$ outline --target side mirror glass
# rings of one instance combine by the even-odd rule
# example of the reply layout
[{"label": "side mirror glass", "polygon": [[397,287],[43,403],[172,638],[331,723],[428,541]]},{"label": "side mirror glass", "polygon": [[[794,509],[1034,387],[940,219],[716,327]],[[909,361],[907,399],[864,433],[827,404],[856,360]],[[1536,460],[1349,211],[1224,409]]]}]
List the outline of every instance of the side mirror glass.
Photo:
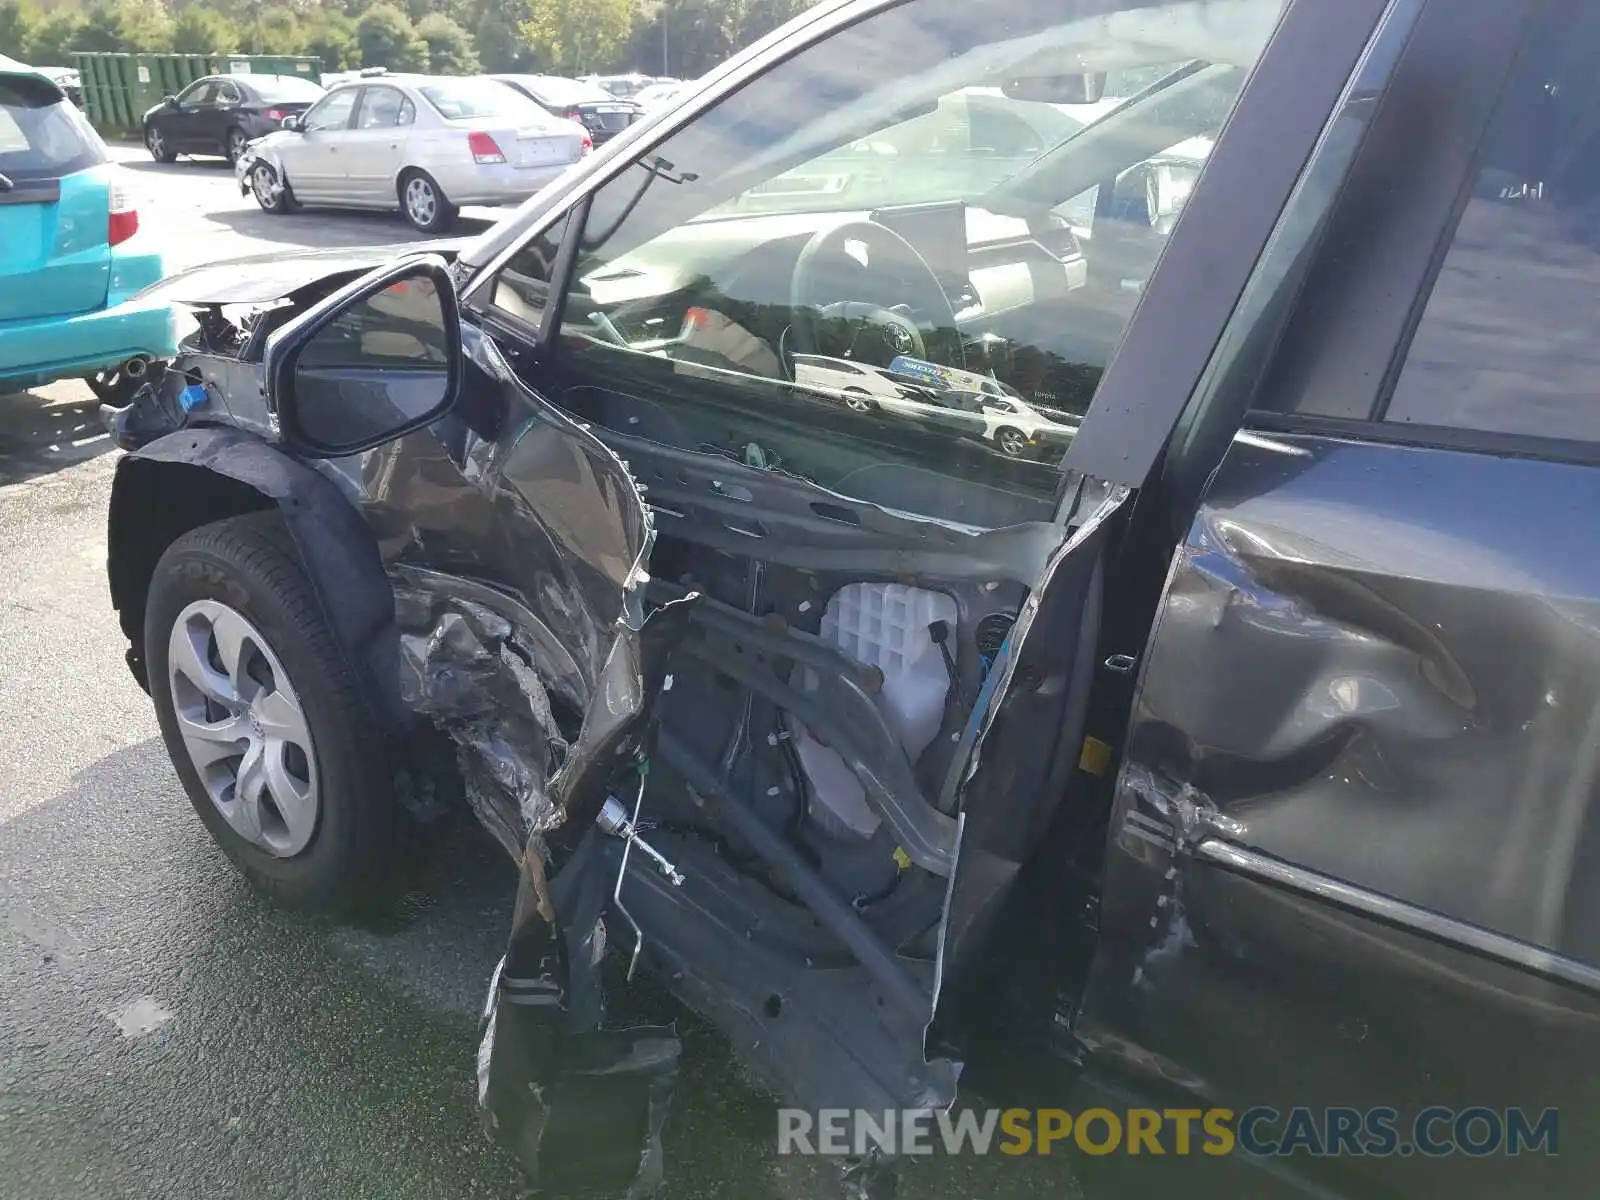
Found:
[{"label": "side mirror glass", "polygon": [[403,260],[353,283],[272,335],[266,348],[265,373],[285,440],[308,457],[338,457],[371,448],[438,420],[454,405],[461,381],[461,347],[459,314],[453,285],[443,258],[433,255]]},{"label": "side mirror glass", "polygon": [[1081,72],[1064,74],[1031,76],[1003,81],[1002,93],[1009,98],[1026,101],[1057,104],[1086,104],[1098,102],[1104,97],[1107,81],[1107,72]]}]

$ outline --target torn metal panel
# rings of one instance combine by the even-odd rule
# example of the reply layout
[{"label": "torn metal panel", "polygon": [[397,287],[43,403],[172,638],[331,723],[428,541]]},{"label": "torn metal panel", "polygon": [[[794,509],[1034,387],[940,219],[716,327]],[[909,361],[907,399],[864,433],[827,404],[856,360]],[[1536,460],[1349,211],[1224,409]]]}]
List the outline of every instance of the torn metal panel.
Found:
[{"label": "torn metal panel", "polygon": [[566,758],[571,734],[562,730],[529,646],[507,620],[480,603],[452,595],[447,587],[436,585],[429,591],[415,574],[396,582],[397,623],[400,629],[400,696],[410,710],[431,718],[458,743],[467,798],[477,816],[514,859],[521,857],[530,837],[561,818],[552,805],[547,784]]},{"label": "torn metal panel", "polygon": [[551,907],[564,915],[559,930],[539,913],[542,905],[526,872],[519,885],[512,942],[491,980],[477,1062],[480,1107],[491,1134],[515,1154],[537,1186],[561,1194],[597,1192],[630,1198],[650,1195],[662,1178],[661,1136],[677,1074],[681,1046],[672,1027],[602,1030],[598,975],[605,948],[604,906],[609,894],[610,865],[591,830],[555,880]]},{"label": "torn metal panel", "polygon": [[594,824],[612,780],[630,768],[643,772],[653,704],[668,684],[667,663],[685,632],[695,603],[691,597],[654,611],[637,631],[623,624],[604,667],[592,711],[545,800],[562,824],[548,829],[549,842],[562,857],[562,869],[547,882],[541,837],[531,836],[522,854],[518,896],[508,949],[491,986],[479,1056],[480,1100],[491,1128],[536,1179],[549,1186],[645,1196],[660,1180],[660,1135],[676,1074],[680,1046],[672,1029],[604,1030],[597,975],[603,950],[604,884],[616,875],[599,846]]}]

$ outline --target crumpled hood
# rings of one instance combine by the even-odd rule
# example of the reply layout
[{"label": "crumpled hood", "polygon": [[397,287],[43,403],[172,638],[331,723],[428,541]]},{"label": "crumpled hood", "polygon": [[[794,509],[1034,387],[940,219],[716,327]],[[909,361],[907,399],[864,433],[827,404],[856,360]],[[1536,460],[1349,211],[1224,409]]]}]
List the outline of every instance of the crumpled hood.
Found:
[{"label": "crumpled hood", "polygon": [[172,303],[198,306],[230,304],[265,304],[280,300],[307,286],[336,275],[356,276],[412,253],[436,253],[452,261],[469,239],[457,238],[430,242],[312,250],[249,256],[195,267],[168,277],[138,293],[135,299],[162,299]]}]

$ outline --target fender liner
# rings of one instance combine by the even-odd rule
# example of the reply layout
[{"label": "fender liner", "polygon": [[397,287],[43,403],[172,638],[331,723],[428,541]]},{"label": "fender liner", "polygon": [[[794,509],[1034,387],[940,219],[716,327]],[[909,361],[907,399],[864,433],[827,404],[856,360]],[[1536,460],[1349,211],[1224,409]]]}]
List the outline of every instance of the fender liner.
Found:
[{"label": "fender liner", "polygon": [[183,533],[210,522],[276,506],[292,536],[323,613],[349,666],[386,731],[396,734],[411,725],[398,692],[398,645],[393,592],[374,537],[357,508],[330,479],[256,436],[228,427],[197,427],[168,434],[119,460],[113,484],[108,525],[108,575],[112,601],[131,645],[128,664],[147,691],[143,651],[145,603],[149,584],[161,555]]}]

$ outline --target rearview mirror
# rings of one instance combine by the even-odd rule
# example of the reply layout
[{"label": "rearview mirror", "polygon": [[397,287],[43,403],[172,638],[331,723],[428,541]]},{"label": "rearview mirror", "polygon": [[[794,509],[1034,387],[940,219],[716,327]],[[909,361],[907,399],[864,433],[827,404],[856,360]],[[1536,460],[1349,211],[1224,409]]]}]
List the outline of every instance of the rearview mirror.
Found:
[{"label": "rearview mirror", "polygon": [[405,259],[354,282],[272,334],[265,351],[265,376],[286,442],[309,457],[334,457],[356,453],[392,440],[441,418],[454,404],[460,387],[461,353],[459,314],[453,285],[443,258],[429,255]]},{"label": "rearview mirror", "polygon": [[1107,72],[1079,72],[1058,75],[1030,76],[1009,80],[1002,83],[1002,93],[1010,98],[1026,101],[1061,104],[1086,104],[1098,102],[1105,95]]}]

